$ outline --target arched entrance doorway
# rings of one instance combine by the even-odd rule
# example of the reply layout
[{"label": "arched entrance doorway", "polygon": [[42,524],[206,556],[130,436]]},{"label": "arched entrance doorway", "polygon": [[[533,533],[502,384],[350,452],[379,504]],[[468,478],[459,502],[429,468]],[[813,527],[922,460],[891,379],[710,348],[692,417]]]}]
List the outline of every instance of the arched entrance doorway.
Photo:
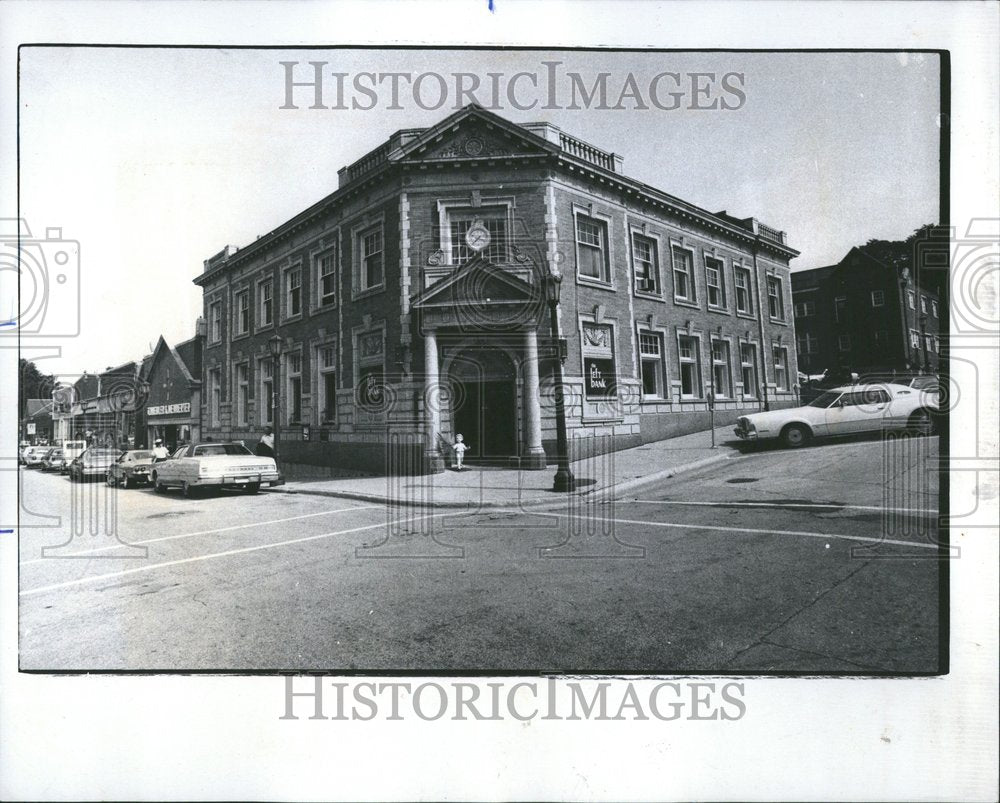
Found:
[{"label": "arched entrance doorway", "polygon": [[465,457],[467,461],[490,463],[505,462],[518,455],[517,396],[517,372],[514,362],[502,348],[479,346],[464,349],[453,357],[449,370],[449,382],[452,386],[452,415],[455,434],[461,433],[469,447]]}]

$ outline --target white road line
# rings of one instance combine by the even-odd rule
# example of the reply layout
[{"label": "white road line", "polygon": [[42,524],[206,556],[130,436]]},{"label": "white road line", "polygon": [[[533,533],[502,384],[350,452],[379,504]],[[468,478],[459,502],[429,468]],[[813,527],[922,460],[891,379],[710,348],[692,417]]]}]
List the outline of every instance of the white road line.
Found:
[{"label": "white road line", "polygon": [[[142,566],[99,575],[94,575],[19,592],[19,596],[28,596],[55,590],[154,570],[162,568],[252,552],[332,537],[365,531],[388,526],[384,521],[376,524],[320,534],[266,544],[242,548]],[[437,513],[430,513],[412,520],[421,520],[443,514]]]},{"label": "white road line", "polygon": [[685,501],[663,500],[630,500],[622,500],[622,504],[641,504],[687,506],[724,507],[801,508],[814,508],[840,510],[858,510],[921,514],[938,516],[940,511],[929,509],[888,507],[857,505],[843,505],[835,503],[824,504],[820,503],[768,502]]},{"label": "white road line", "polygon": [[[350,511],[372,509],[380,509],[379,505],[364,505],[337,509],[274,520],[254,522],[222,528],[160,537],[123,543],[119,542],[112,545],[70,553],[59,557],[70,558],[119,549],[125,547],[142,545],[172,540],[219,533],[242,529],[278,524],[315,517]],[[42,562],[50,562],[55,558],[47,558],[43,557],[20,562],[20,566],[24,566]]]},{"label": "white road line", "polygon": [[647,521],[615,518],[614,523],[667,528],[706,530],[747,534],[790,535],[828,539],[838,539],[860,541],[872,544],[889,544],[931,549],[941,549],[938,544],[889,539],[878,536],[860,536],[843,534],[780,530],[742,528],[707,525],[702,525]]}]

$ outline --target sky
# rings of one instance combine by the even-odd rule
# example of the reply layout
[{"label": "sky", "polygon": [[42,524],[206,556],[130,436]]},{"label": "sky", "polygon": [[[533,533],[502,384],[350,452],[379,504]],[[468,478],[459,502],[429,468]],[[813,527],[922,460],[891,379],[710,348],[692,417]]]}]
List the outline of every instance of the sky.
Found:
[{"label": "sky", "polygon": [[[117,365],[148,353],[161,334],[172,344],[190,338],[202,307],[200,290],[192,283],[206,259],[227,244],[244,246],[337,188],[337,172],[401,128],[431,126],[452,112],[456,103],[453,72],[475,73],[482,81],[477,97],[489,104],[490,73],[499,73],[502,91],[518,71],[535,75],[539,88],[519,78],[517,102],[545,105],[546,62],[557,61],[558,108],[518,110],[502,94],[499,114],[515,122],[550,121],[570,134],[624,157],[624,173],[706,209],[757,219],[788,234],[788,242],[800,252],[793,270],[835,263],[853,246],[873,238],[900,239],[939,216],[939,61],[933,54],[525,51],[22,48],[20,67],[20,214],[37,240],[52,226],[79,243],[80,335],[63,341],[61,357],[45,360],[44,370],[68,376]],[[333,72],[346,73],[346,103],[370,104],[370,97],[349,88],[358,73],[441,73],[449,87],[445,106],[422,109],[404,82],[395,109],[386,82],[371,109],[311,109],[312,89],[294,89],[297,109],[285,109],[285,61],[297,61],[295,80],[311,79],[310,61],[324,61],[324,104],[335,104]],[[620,109],[571,108],[569,73],[578,73],[587,87],[606,72],[610,107],[633,75],[645,110],[629,97]],[[655,75],[679,73],[682,87],[658,83],[660,105],[671,104],[667,91],[682,89],[680,109],[660,109],[651,103],[649,86]],[[720,88],[723,74],[739,73],[741,96]],[[435,78],[424,80],[422,105],[436,105]],[[690,81],[713,89],[696,100]],[[697,109],[714,101],[739,108]],[[692,73],[711,73],[715,78],[690,79]]]}]

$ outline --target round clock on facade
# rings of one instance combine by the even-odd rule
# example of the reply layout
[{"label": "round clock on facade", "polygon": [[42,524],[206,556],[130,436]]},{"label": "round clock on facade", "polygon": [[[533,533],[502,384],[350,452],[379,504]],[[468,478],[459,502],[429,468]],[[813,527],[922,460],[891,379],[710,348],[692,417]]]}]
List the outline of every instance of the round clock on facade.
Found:
[{"label": "round clock on facade", "polygon": [[481,251],[489,245],[491,238],[490,232],[481,221],[475,221],[469,228],[466,233],[466,241],[469,247],[477,251]]}]

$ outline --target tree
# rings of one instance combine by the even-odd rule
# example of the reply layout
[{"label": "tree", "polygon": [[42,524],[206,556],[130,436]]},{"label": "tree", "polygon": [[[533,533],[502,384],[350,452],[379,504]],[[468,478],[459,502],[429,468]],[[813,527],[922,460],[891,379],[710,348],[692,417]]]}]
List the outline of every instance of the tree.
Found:
[{"label": "tree", "polygon": [[50,399],[54,385],[54,377],[41,372],[32,361],[20,357],[19,364],[19,400],[18,415],[20,420],[27,416],[27,400],[37,398]]}]

